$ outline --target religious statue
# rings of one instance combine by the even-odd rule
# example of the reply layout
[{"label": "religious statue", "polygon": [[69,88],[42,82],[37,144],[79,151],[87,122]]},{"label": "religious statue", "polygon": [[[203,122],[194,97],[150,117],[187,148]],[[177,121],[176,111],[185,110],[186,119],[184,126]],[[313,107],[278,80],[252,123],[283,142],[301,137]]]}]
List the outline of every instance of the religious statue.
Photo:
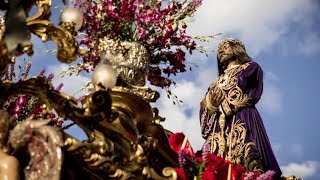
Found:
[{"label": "religious statue", "polygon": [[202,101],[200,106],[200,116],[201,132],[203,137],[206,141],[204,147],[210,147],[209,151],[234,163],[243,165],[248,170],[264,172],[268,170],[272,170],[276,172],[275,178],[281,177],[281,171],[274,155],[261,118],[255,106],[262,94],[263,90],[263,72],[260,66],[250,58],[246,51],[244,44],[240,41],[235,39],[225,39],[219,45],[217,55],[219,77],[209,87],[205,97]]},{"label": "religious statue", "polygon": [[7,141],[9,133],[9,122],[10,116],[6,111],[2,110],[0,110],[0,161],[0,180],[18,180],[19,178],[19,163],[18,159],[13,156],[9,155]]}]

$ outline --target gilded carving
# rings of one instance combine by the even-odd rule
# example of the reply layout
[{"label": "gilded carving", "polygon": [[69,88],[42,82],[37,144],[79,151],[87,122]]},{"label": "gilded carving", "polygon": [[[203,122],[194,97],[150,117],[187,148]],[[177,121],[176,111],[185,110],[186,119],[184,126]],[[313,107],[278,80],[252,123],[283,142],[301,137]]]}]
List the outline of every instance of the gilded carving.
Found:
[{"label": "gilded carving", "polygon": [[5,31],[5,22],[3,18],[3,17],[0,16],[0,42],[2,42],[4,33]]},{"label": "gilded carving", "polygon": [[30,31],[34,34],[40,37],[43,41],[52,40],[56,44],[58,49],[57,52],[57,58],[62,62],[66,63],[70,63],[74,61],[77,57],[83,53],[79,48],[78,44],[75,38],[75,34],[74,27],[72,23],[62,23],[60,27],[55,27],[49,18],[51,13],[50,8],[51,4],[51,0],[36,0],[36,4],[38,7],[38,12],[34,16],[27,18],[27,25]]},{"label": "gilded carving", "polygon": [[121,86],[117,86],[113,88],[114,91],[118,91],[125,92],[131,94],[133,94],[141,98],[147,102],[155,102],[160,96],[160,94],[156,91],[153,90],[149,88],[137,87],[132,87],[130,88]]},{"label": "gilded carving", "polygon": [[137,42],[119,41],[105,38],[100,40],[98,48],[100,53],[103,54],[103,58],[109,61],[112,65],[116,67],[117,73],[125,83],[129,85],[138,86],[144,86],[146,81],[146,77],[148,72],[149,66],[149,54],[146,48],[142,45]]},{"label": "gilded carving", "polygon": [[143,171],[142,171],[145,176],[149,179],[166,180],[166,179],[173,180],[177,180],[178,178],[177,173],[174,168],[169,167],[165,167],[162,171],[162,173],[161,175],[158,173],[152,168],[148,167],[144,167]]},{"label": "gilded carving", "polygon": [[[109,60],[117,69],[119,83],[111,90],[94,90],[82,100],[82,107],[78,107],[78,101],[73,97],[54,90],[49,79],[42,77],[32,78],[15,83],[5,82],[0,82],[0,97],[7,97],[18,94],[24,94],[37,97],[44,107],[43,116],[50,112],[54,109],[59,116],[71,120],[87,133],[88,139],[81,142],[58,129],[48,125],[48,120],[36,120],[28,119],[15,126],[8,141],[15,150],[26,148],[31,160],[25,170],[25,179],[36,179],[42,178],[51,179],[59,179],[61,174],[61,166],[64,157],[76,162],[71,166],[77,166],[94,177],[120,179],[145,179],[149,178],[158,179],[177,179],[177,174],[174,169],[167,166],[178,166],[177,156],[170,147],[168,143],[167,132],[161,125],[156,123],[164,120],[152,108],[149,103],[154,102],[159,98],[159,93],[148,88],[144,88],[149,67],[149,52],[144,46],[136,42],[120,42],[112,40],[104,39],[99,43],[99,49],[105,59]],[[30,34],[30,32],[38,36],[44,41],[52,40],[57,46],[57,57],[61,62],[70,63],[84,52],[79,49],[73,24],[69,23],[60,23],[60,27],[55,27],[50,20],[50,13],[51,0],[33,0],[25,12],[36,3],[38,10],[35,15],[24,20],[24,24],[27,28],[24,32]],[[0,67],[0,75],[4,75],[11,60],[7,51],[3,46],[3,34],[7,25],[0,25],[1,58]],[[33,46],[24,46],[22,52],[31,54]],[[67,156],[62,156],[63,150]],[[155,156],[149,156],[152,152]],[[2,19],[1,23],[6,23]]]}]

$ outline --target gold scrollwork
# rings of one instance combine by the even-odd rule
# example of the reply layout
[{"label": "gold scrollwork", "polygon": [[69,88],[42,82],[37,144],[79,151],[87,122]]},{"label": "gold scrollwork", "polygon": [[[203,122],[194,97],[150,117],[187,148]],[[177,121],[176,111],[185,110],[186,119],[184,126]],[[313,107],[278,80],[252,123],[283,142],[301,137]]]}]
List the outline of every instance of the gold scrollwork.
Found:
[{"label": "gold scrollwork", "polygon": [[[229,69],[231,70],[226,70],[225,74],[222,76],[220,76],[216,82],[216,85],[222,89],[225,96],[225,100],[222,103],[223,108],[228,116],[229,115],[230,115],[232,111],[236,111],[240,108],[248,105],[248,103],[250,99],[248,95],[244,94],[240,87],[236,84],[238,83],[237,74],[247,68],[250,64],[250,62],[245,64]],[[230,109],[229,103],[230,104],[234,105],[234,109]]]},{"label": "gold scrollwork", "polygon": [[160,94],[156,91],[152,90],[149,88],[137,87],[133,87],[129,88],[127,87],[117,86],[112,89],[114,91],[119,91],[124,92],[135,95],[141,98],[147,102],[155,102],[160,96]]},{"label": "gold scrollwork", "polygon": [[220,132],[213,132],[213,133],[210,139],[211,143],[212,152],[218,152],[218,155],[231,161],[235,163],[240,164],[243,160],[247,158],[252,149],[255,145],[253,142],[245,142],[247,134],[247,131],[245,125],[240,119],[236,120],[235,119],[230,123],[232,123],[231,127],[227,127],[223,134]]},{"label": "gold scrollwork", "polygon": [[0,42],[2,42],[4,31],[5,33],[5,22],[3,18],[3,17],[0,16]]},{"label": "gold scrollwork", "polygon": [[248,95],[244,94],[241,89],[237,86],[234,87],[234,88],[229,91],[227,97],[227,101],[235,106],[235,109],[233,110],[237,111],[239,108],[247,106],[250,98],[249,99]]},{"label": "gold scrollwork", "polygon": [[172,179],[177,179],[178,175],[177,177],[177,172],[173,169],[175,168],[167,167],[165,168],[164,168],[162,172],[165,177]]},{"label": "gold scrollwork", "polygon": [[77,57],[83,53],[79,48],[78,44],[75,38],[75,32],[72,23],[62,23],[60,28],[55,27],[49,19],[51,14],[50,8],[51,4],[51,0],[36,0],[36,4],[38,7],[38,12],[34,16],[27,18],[27,25],[29,29],[32,33],[37,35],[41,37],[42,41],[52,40],[56,44],[58,49],[57,52],[57,58],[62,62],[66,63],[70,63],[74,61]]},{"label": "gold scrollwork", "polygon": [[165,167],[162,171],[162,175],[159,175],[153,168],[149,167],[144,167],[143,171],[141,172],[146,176],[147,176],[148,180],[149,178],[153,179],[162,180],[168,180],[166,179],[173,180],[177,180],[178,178],[177,173],[174,168],[169,167]]},{"label": "gold scrollwork", "polygon": [[255,145],[253,142],[245,142],[247,134],[247,131],[244,123],[239,119],[237,120],[233,120],[232,124],[233,123],[231,128],[226,130],[227,144],[229,148],[228,151],[228,160],[229,160],[235,163],[239,164],[245,159],[248,157],[251,150]]},{"label": "gold scrollwork", "polygon": [[148,72],[149,66],[149,54],[146,48],[141,44],[137,42],[119,41],[105,38],[100,40],[98,48],[100,53],[104,55],[104,58],[108,60],[113,66],[117,67],[117,73],[123,81],[129,85],[138,86],[144,86],[146,81],[146,76]]}]

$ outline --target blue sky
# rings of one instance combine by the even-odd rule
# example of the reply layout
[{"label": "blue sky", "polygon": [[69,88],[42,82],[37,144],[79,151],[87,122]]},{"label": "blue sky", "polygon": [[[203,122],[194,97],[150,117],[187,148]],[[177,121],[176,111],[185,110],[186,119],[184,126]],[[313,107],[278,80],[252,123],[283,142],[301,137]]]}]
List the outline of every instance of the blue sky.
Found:
[{"label": "blue sky", "polygon": [[[320,18],[319,14],[320,8],[320,0],[240,0],[203,0],[203,3],[189,25],[189,33],[193,35],[211,35],[223,32],[227,37],[237,38],[243,41],[250,56],[261,65],[264,71],[264,93],[258,105],[258,109],[264,122],[270,140],[279,163],[285,175],[294,174],[303,178],[313,180],[320,179],[320,156],[317,149],[320,145],[318,109],[320,100],[319,90],[320,86],[319,58],[320,54]],[[217,78],[216,54],[212,53],[208,57],[196,53],[189,57],[188,61],[197,64],[198,68],[193,68],[193,71],[182,74],[175,78],[178,86],[172,90],[184,103],[179,106],[174,106],[171,100],[167,99],[164,91],[159,90],[162,96],[154,106],[159,107],[160,115],[166,117],[164,127],[175,132],[183,132],[188,135],[191,143],[196,150],[200,149],[203,142],[200,133],[198,114],[199,104],[205,93],[209,84]],[[38,37],[32,37],[36,51],[33,59],[33,70],[35,74],[45,67],[47,71],[57,73],[67,68],[67,65],[59,64],[53,54],[43,52],[42,50],[56,48],[50,43],[42,44]],[[53,80],[55,85],[63,81],[65,85],[62,90],[72,95],[77,90],[90,80],[90,76],[86,73],[79,76]],[[219,40],[214,40],[205,46],[216,49]],[[81,139],[83,135],[75,128],[69,131]],[[52,18],[55,22],[58,16],[54,13]]]}]

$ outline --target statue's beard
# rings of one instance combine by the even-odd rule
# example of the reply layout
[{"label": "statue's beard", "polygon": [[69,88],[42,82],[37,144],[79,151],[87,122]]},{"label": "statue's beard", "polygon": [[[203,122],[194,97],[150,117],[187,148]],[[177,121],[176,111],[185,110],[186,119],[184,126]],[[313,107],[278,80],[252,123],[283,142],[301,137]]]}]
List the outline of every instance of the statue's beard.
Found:
[{"label": "statue's beard", "polygon": [[221,57],[220,62],[222,65],[228,65],[229,62],[235,60],[236,58],[237,57],[233,54],[229,54],[226,56]]}]

